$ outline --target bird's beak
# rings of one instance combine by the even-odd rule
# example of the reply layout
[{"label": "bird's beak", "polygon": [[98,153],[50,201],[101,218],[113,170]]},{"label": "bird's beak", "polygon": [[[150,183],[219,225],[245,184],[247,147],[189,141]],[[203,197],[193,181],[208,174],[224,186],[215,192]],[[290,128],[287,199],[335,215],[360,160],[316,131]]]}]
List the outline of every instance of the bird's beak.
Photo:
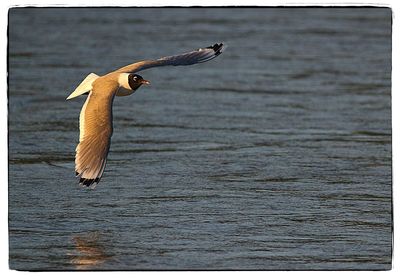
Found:
[{"label": "bird's beak", "polygon": [[142,80],[141,82],[142,84],[149,85],[150,83],[150,81],[146,80]]}]

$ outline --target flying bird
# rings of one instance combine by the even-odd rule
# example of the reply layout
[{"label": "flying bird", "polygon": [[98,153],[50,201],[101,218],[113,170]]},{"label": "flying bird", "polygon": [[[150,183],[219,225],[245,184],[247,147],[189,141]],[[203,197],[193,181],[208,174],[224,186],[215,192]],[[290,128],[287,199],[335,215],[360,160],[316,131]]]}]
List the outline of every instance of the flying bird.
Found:
[{"label": "flying bird", "polygon": [[75,172],[79,180],[80,185],[92,188],[94,188],[100,180],[104,171],[110,146],[110,142],[113,131],[112,120],[112,104],[115,96],[127,96],[133,94],[142,84],[147,85],[151,83],[136,72],[155,67],[168,66],[183,66],[206,62],[220,55],[226,47],[223,43],[218,43],[211,46],[193,51],[173,56],[169,56],[154,60],[145,60],[128,65],[102,76],[99,76],[93,73],[89,74],[73,92],[67,98],[67,100],[74,98],[81,95],[88,95],[80,113],[79,122],[80,135],[79,138],[79,143],[76,148],[75,163]]}]

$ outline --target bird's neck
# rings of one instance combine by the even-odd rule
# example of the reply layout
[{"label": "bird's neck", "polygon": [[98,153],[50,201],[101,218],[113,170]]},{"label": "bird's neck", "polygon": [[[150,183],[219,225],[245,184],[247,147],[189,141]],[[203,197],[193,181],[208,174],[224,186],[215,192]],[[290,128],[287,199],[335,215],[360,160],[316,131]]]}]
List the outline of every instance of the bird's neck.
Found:
[{"label": "bird's neck", "polygon": [[[132,90],[132,89],[129,84],[129,74],[127,73],[121,73],[120,75],[119,73],[118,80],[119,86],[123,88],[128,90]],[[134,90],[136,90],[135,88]]]}]

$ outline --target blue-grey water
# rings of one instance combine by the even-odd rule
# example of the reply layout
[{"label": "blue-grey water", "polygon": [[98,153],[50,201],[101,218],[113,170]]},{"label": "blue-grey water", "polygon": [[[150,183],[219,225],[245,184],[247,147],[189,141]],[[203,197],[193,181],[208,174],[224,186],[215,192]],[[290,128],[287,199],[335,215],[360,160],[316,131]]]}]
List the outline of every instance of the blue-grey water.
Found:
[{"label": "blue-grey water", "polygon": [[[16,8],[9,12],[9,108],[9,268],[23,270],[110,270],[207,269],[322,270],[362,269],[383,270],[391,268],[392,237],[391,176],[391,10],[386,8],[246,8],[70,9]],[[228,44],[227,51],[213,61],[190,67],[155,68],[140,73],[153,83],[131,96],[114,98],[114,132],[106,170],[100,183],[94,191],[80,188],[74,175],[74,151],[79,138],[78,116],[86,97],[64,100],[89,73],[103,74],[135,61],[175,54],[221,42]]]}]

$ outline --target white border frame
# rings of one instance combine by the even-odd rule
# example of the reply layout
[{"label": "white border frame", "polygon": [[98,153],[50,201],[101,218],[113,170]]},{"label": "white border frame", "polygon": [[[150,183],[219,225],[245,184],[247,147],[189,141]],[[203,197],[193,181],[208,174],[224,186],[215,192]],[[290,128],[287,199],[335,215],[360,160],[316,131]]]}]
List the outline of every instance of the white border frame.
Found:
[{"label": "white border frame", "polygon": [[394,239],[392,270],[379,272],[367,271],[302,271],[282,272],[278,271],[256,272],[209,272],[205,271],[195,272],[141,272],[97,272],[93,274],[78,272],[74,273],[64,272],[37,272],[39,273],[13,271],[8,268],[8,162],[7,136],[8,132],[7,119],[7,35],[8,8],[19,6],[94,6],[230,6],[234,5],[271,6],[379,6],[392,8],[393,13],[392,68],[392,131],[393,209],[394,232],[398,232],[400,228],[400,222],[398,212],[399,190],[395,189],[399,186],[399,123],[400,118],[399,103],[399,50],[399,24],[400,0],[374,1],[367,1],[355,0],[346,2],[333,0],[327,1],[285,1],[271,0],[267,2],[262,0],[251,1],[239,0],[172,0],[168,1],[156,0],[129,1],[117,0],[110,1],[100,0],[93,2],[78,0],[61,1],[57,0],[48,1],[44,0],[26,1],[17,0],[13,1],[0,1],[0,18],[2,29],[0,44],[3,55],[0,55],[1,63],[1,72],[0,119],[0,155],[0,173],[4,173],[1,178],[0,211],[1,228],[0,233],[0,273],[7,278],[50,278],[57,276],[64,278],[74,277],[85,278],[89,275],[107,279],[110,275],[122,278],[132,278],[132,276],[143,278],[149,278],[156,276],[178,279],[188,277],[193,278],[216,277],[226,276],[230,278],[240,278],[250,276],[254,278],[264,278],[268,276],[289,278],[293,277],[306,276],[311,279],[324,277],[324,279],[342,277],[359,276],[364,279],[373,278],[398,278],[400,267],[399,257],[396,257],[396,252],[400,251],[399,240]]}]

